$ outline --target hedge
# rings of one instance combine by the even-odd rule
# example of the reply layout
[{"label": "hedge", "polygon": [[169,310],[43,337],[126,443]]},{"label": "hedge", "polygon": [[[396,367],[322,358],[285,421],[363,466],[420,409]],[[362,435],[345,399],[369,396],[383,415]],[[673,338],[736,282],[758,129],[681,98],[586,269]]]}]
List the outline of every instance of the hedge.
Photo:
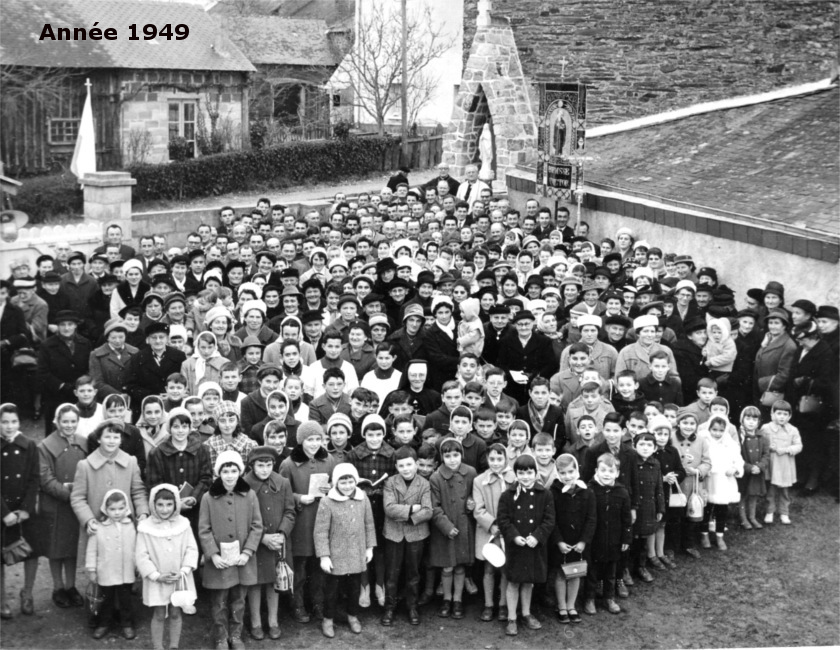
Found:
[{"label": "hedge", "polygon": [[16,196],[12,198],[12,203],[15,209],[25,212],[30,216],[29,223],[33,225],[42,223],[48,219],[56,217],[79,216],[83,213],[83,192],[74,175],[69,171],[62,174],[24,178]]},{"label": "hedge", "polygon": [[391,157],[386,153],[400,142],[392,137],[374,137],[352,138],[291,142],[271,148],[248,152],[231,152],[164,164],[135,166],[128,169],[137,182],[133,190],[133,201],[138,202],[161,200],[179,200],[218,195],[251,189],[261,184],[281,182],[288,184],[298,184],[309,181],[322,181],[387,169]]}]

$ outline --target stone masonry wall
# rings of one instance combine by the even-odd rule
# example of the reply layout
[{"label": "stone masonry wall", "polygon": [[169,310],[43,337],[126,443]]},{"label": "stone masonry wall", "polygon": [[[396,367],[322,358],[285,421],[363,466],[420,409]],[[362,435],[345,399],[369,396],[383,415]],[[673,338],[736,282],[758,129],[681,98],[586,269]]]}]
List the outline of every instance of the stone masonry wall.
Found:
[{"label": "stone masonry wall", "polygon": [[536,144],[536,127],[529,97],[529,88],[523,73],[510,25],[506,19],[494,17],[491,25],[483,27],[475,34],[448,130],[444,137],[444,160],[450,164],[453,176],[462,178],[465,165],[478,161],[478,139],[485,123],[491,116],[495,143],[496,179],[504,179],[506,171],[534,155]]},{"label": "stone masonry wall", "polygon": [[[824,0],[493,0],[493,15],[510,17],[525,74],[531,81],[540,73],[560,78],[561,59],[566,58],[566,81],[581,80],[589,86],[587,125],[614,123],[710,100],[754,93],[828,77],[838,49],[837,1]],[[477,0],[465,0],[465,61],[476,30]]]},{"label": "stone masonry wall", "polygon": [[145,163],[168,162],[169,126],[168,105],[171,100],[195,100],[203,116],[206,129],[210,132],[210,119],[207,109],[208,97],[215,111],[217,95],[220,118],[229,118],[234,125],[238,136],[241,123],[242,88],[246,78],[240,73],[208,73],[189,71],[128,71],[123,79],[124,102],[122,109],[122,144],[125,152],[132,131],[137,132],[148,131],[151,137],[151,147]]}]

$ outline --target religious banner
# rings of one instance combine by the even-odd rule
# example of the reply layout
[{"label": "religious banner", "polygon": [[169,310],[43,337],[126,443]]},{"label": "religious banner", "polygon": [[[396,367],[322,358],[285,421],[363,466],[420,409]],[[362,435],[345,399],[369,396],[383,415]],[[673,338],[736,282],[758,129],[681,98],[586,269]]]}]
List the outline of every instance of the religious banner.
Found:
[{"label": "religious banner", "polygon": [[574,189],[583,185],[582,168],[577,162],[583,155],[585,150],[586,87],[581,83],[549,82],[540,82],[539,87],[539,115],[538,136],[537,191],[539,195],[567,201],[572,200]]}]

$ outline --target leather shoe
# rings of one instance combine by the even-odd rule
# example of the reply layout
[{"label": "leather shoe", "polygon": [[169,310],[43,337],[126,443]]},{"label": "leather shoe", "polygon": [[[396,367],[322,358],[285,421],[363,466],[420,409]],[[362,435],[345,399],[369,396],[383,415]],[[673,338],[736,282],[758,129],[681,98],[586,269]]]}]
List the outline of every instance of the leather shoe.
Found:
[{"label": "leather shoe", "polygon": [[589,599],[584,602],[584,613],[588,615],[595,615],[597,612],[594,600]]},{"label": "leather shoe", "polygon": [[333,620],[331,619],[324,618],[321,623],[322,634],[328,638],[334,638],[335,634]]},{"label": "leather shoe", "polygon": [[226,638],[225,640],[216,642],[215,645],[215,650],[229,650],[229,644]]},{"label": "leather shoe", "polygon": [[132,640],[136,638],[136,632],[134,628],[130,626],[126,626],[122,630],[123,637],[127,640]]},{"label": "leather shoe", "polygon": [[564,624],[569,624],[571,621],[569,614],[567,610],[558,610],[558,619],[559,623]]},{"label": "leather shoe", "polygon": [[706,549],[712,548],[711,547],[711,545],[708,533],[702,533],[701,536],[701,548]]},{"label": "leather shoe", "polygon": [[701,556],[699,552],[696,548],[690,547],[692,548],[687,548],[685,549],[685,553],[695,559],[696,559],[700,560]]},{"label": "leather shoe", "polygon": [[416,608],[410,608],[408,612],[408,618],[410,624],[415,626],[420,624],[420,619],[419,614]]},{"label": "leather shoe", "polygon": [[52,591],[52,600],[57,607],[62,608],[67,608],[71,607],[71,602],[67,590],[63,589],[57,589]]},{"label": "leather shoe", "polygon": [[108,628],[104,626],[98,626],[94,631],[91,636],[95,639],[101,639],[108,634]]},{"label": "leather shoe", "polygon": [[431,602],[433,595],[432,593],[424,591],[420,595],[417,602],[418,607],[424,606]]},{"label": "leather shoe", "polygon": [[538,630],[542,628],[542,626],[540,622],[534,615],[530,614],[523,617],[526,623],[528,628],[532,630]]},{"label": "leather shoe", "polygon": [[568,612],[570,622],[573,624],[578,624],[582,623],[582,619],[580,615],[577,610],[571,609]]},{"label": "leather shoe", "polygon": [[65,590],[72,606],[81,607],[85,605],[85,601],[84,598],[75,587]]},{"label": "leather shoe", "polygon": [[677,565],[667,556],[663,556],[659,558],[660,562],[665,566],[670,569],[676,569]]},{"label": "leather shoe", "polygon": [[265,639],[265,634],[262,627],[252,627],[250,632],[253,639],[261,641]]},{"label": "leather shoe", "polygon": [[500,605],[499,608],[497,620],[500,621],[508,621],[508,609],[506,605]]},{"label": "leather shoe", "polygon": [[294,610],[293,618],[296,622],[304,624],[310,622],[310,616],[304,608],[300,607]]},{"label": "leather shoe", "polygon": [[452,619],[463,619],[465,614],[464,613],[464,606],[462,601],[454,601],[452,607]]},{"label": "leather shoe", "polygon": [[638,575],[641,580],[646,583],[650,583],[654,581],[653,577],[646,567],[640,567],[638,570]]},{"label": "leather shoe", "polygon": [[483,608],[479,618],[483,622],[490,622],[494,620],[493,611],[493,606]]},{"label": "leather shoe", "polygon": [[517,624],[515,620],[509,620],[506,627],[505,634],[508,636],[514,636],[518,635]]},{"label": "leather shoe", "polygon": [[387,608],[380,619],[380,623],[382,626],[389,627],[393,625],[393,621],[394,615],[393,610]]},{"label": "leather shoe", "polygon": [[4,620],[8,620],[13,618],[12,610],[8,605],[4,603],[0,608],[0,619]]},{"label": "leather shoe", "polygon": [[449,618],[451,614],[452,608],[451,601],[447,600],[444,600],[442,605],[438,611],[436,616],[443,618]]},{"label": "leather shoe", "polygon": [[617,580],[617,595],[621,598],[629,598],[630,594],[628,588],[623,580]]},{"label": "leather shoe", "polygon": [[635,584],[629,569],[625,569],[620,579],[623,580],[627,587],[632,586]]},{"label": "leather shoe", "polygon": [[33,596],[30,594],[29,596],[25,596],[25,594],[22,590],[20,593],[21,609],[21,613],[28,616],[34,614],[34,603]]},{"label": "leather shoe", "polygon": [[238,637],[232,637],[229,642],[231,650],[245,650],[245,643]]},{"label": "leather shoe", "polygon": [[620,606],[612,599],[606,599],[606,606],[608,610],[611,614],[620,614],[621,610]]},{"label": "leather shoe", "polygon": [[666,569],[665,565],[659,558],[654,556],[647,559],[648,564],[653,567],[657,569]]},{"label": "leather shoe", "polygon": [[281,630],[279,626],[271,626],[268,631],[268,635],[270,639],[275,640],[281,638]]},{"label": "leather shoe", "polygon": [[754,529],[763,529],[764,526],[759,522],[757,518],[751,518],[750,521]]},{"label": "leather shoe", "polygon": [[360,634],[362,631],[362,627],[360,622],[358,618],[354,616],[348,616],[348,624],[350,629],[352,633],[356,634]]}]

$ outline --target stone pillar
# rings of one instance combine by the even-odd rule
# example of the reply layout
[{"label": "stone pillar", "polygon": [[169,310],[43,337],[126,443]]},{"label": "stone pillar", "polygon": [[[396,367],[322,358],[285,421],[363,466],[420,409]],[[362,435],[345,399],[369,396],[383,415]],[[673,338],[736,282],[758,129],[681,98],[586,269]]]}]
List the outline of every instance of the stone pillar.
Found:
[{"label": "stone pillar", "polygon": [[110,171],[90,173],[84,176],[84,215],[86,223],[99,223],[104,233],[108,225],[116,223],[122,227],[125,242],[131,239],[132,186],[136,184],[136,180],[132,178],[128,172]]}]

